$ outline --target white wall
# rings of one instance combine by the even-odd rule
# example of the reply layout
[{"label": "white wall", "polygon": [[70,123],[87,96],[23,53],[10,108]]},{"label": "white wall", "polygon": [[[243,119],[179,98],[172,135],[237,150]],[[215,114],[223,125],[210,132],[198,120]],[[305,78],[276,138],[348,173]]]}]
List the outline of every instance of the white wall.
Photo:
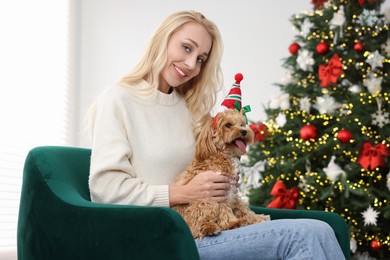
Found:
[{"label": "white wall", "polygon": [[[278,88],[272,84],[279,82],[283,75],[282,60],[289,55],[288,47],[293,39],[292,26],[289,21],[291,15],[304,10],[312,10],[311,0],[275,0],[269,1],[247,0],[191,0],[144,0],[140,1],[130,0],[80,0],[80,37],[79,108],[79,128],[86,112],[91,103],[99,92],[109,85],[115,82],[131,69],[139,59],[147,40],[157,26],[167,15],[179,10],[198,10],[218,25],[224,41],[225,50],[222,65],[227,91],[233,82],[233,78],[236,72],[242,72],[245,78],[242,84],[244,105],[251,105],[252,111],[247,116],[252,120],[265,120],[263,105],[267,104],[272,93],[277,92]],[[86,144],[80,136],[78,144],[82,146]],[[390,6],[388,0],[384,4]]]}]

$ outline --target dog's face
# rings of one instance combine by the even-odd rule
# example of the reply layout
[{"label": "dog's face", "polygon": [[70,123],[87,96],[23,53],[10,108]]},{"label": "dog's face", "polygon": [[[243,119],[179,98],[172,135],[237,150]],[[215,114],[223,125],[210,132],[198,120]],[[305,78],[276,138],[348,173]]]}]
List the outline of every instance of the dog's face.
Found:
[{"label": "dog's face", "polygon": [[248,127],[246,125],[246,119],[242,113],[235,109],[228,109],[218,114],[215,118],[211,118],[202,129],[197,141],[196,157],[199,159],[205,159],[214,153],[221,152],[227,155],[240,158],[239,157],[246,153],[246,146],[251,143],[253,143],[254,135],[253,131]]}]

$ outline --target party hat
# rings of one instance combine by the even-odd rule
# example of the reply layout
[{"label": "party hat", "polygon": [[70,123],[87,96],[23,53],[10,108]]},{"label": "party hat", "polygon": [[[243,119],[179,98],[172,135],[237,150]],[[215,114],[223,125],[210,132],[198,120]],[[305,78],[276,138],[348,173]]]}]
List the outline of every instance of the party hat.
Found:
[{"label": "party hat", "polygon": [[226,109],[234,109],[241,110],[242,106],[242,98],[240,84],[243,78],[243,76],[240,72],[235,75],[235,82],[232,86],[228,94],[225,98],[221,105],[221,109],[218,109],[220,113]]},{"label": "party hat", "polygon": [[214,118],[214,123],[213,127],[215,131],[217,126],[217,122],[219,113],[220,113],[227,109],[235,109],[242,112],[246,119],[246,123],[248,123],[248,120],[246,116],[246,113],[251,111],[250,106],[248,106],[242,107],[242,99],[241,95],[240,82],[242,81],[243,77],[242,73],[237,73],[235,76],[235,82],[219,108],[217,109],[217,113],[215,117]]}]

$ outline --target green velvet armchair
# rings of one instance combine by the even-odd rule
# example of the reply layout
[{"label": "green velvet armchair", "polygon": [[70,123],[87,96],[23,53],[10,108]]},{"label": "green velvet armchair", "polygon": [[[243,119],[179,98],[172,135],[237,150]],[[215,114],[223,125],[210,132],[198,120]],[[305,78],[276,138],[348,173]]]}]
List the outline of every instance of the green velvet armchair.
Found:
[{"label": "green velvet armchair", "polygon": [[[186,224],[179,214],[170,208],[158,207],[126,206],[91,203],[88,185],[88,180],[90,160],[90,149],[70,147],[46,146],[32,149],[25,160],[23,183],[19,212],[17,242],[19,260],[26,260],[37,259],[41,260],[80,259],[110,259],[199,259],[198,252],[190,232]],[[349,259],[349,240],[347,227],[345,222],[339,215],[327,212],[295,210],[284,210],[253,207],[252,209],[259,213],[270,214],[272,219],[287,218],[313,218],[325,221],[331,225],[347,259]]]}]

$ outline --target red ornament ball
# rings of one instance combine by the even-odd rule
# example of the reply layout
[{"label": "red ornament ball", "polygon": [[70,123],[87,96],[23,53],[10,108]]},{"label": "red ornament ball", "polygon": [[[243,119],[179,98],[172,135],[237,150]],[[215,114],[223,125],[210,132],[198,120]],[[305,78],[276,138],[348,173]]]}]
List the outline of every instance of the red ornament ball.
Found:
[{"label": "red ornament ball", "polygon": [[320,54],[326,54],[329,50],[329,44],[325,42],[321,42],[317,44],[316,49],[317,53]]},{"label": "red ornament ball", "polygon": [[364,50],[364,46],[363,43],[359,42],[357,42],[356,44],[355,42],[354,49],[356,52],[362,52]]},{"label": "red ornament ball", "polygon": [[375,251],[379,250],[382,246],[380,242],[377,240],[375,239],[371,241],[370,245],[371,249]]},{"label": "red ornament ball", "polygon": [[292,55],[296,55],[298,52],[300,48],[300,45],[294,42],[295,43],[292,43],[289,47],[289,51]]},{"label": "red ornament ball", "polygon": [[315,126],[311,125],[304,125],[300,130],[300,136],[302,140],[306,141],[311,139],[315,139],[317,136],[317,130]]},{"label": "red ornament ball", "polygon": [[345,129],[343,129],[339,131],[337,135],[337,139],[342,143],[349,143],[352,138],[352,133],[349,131]]}]

